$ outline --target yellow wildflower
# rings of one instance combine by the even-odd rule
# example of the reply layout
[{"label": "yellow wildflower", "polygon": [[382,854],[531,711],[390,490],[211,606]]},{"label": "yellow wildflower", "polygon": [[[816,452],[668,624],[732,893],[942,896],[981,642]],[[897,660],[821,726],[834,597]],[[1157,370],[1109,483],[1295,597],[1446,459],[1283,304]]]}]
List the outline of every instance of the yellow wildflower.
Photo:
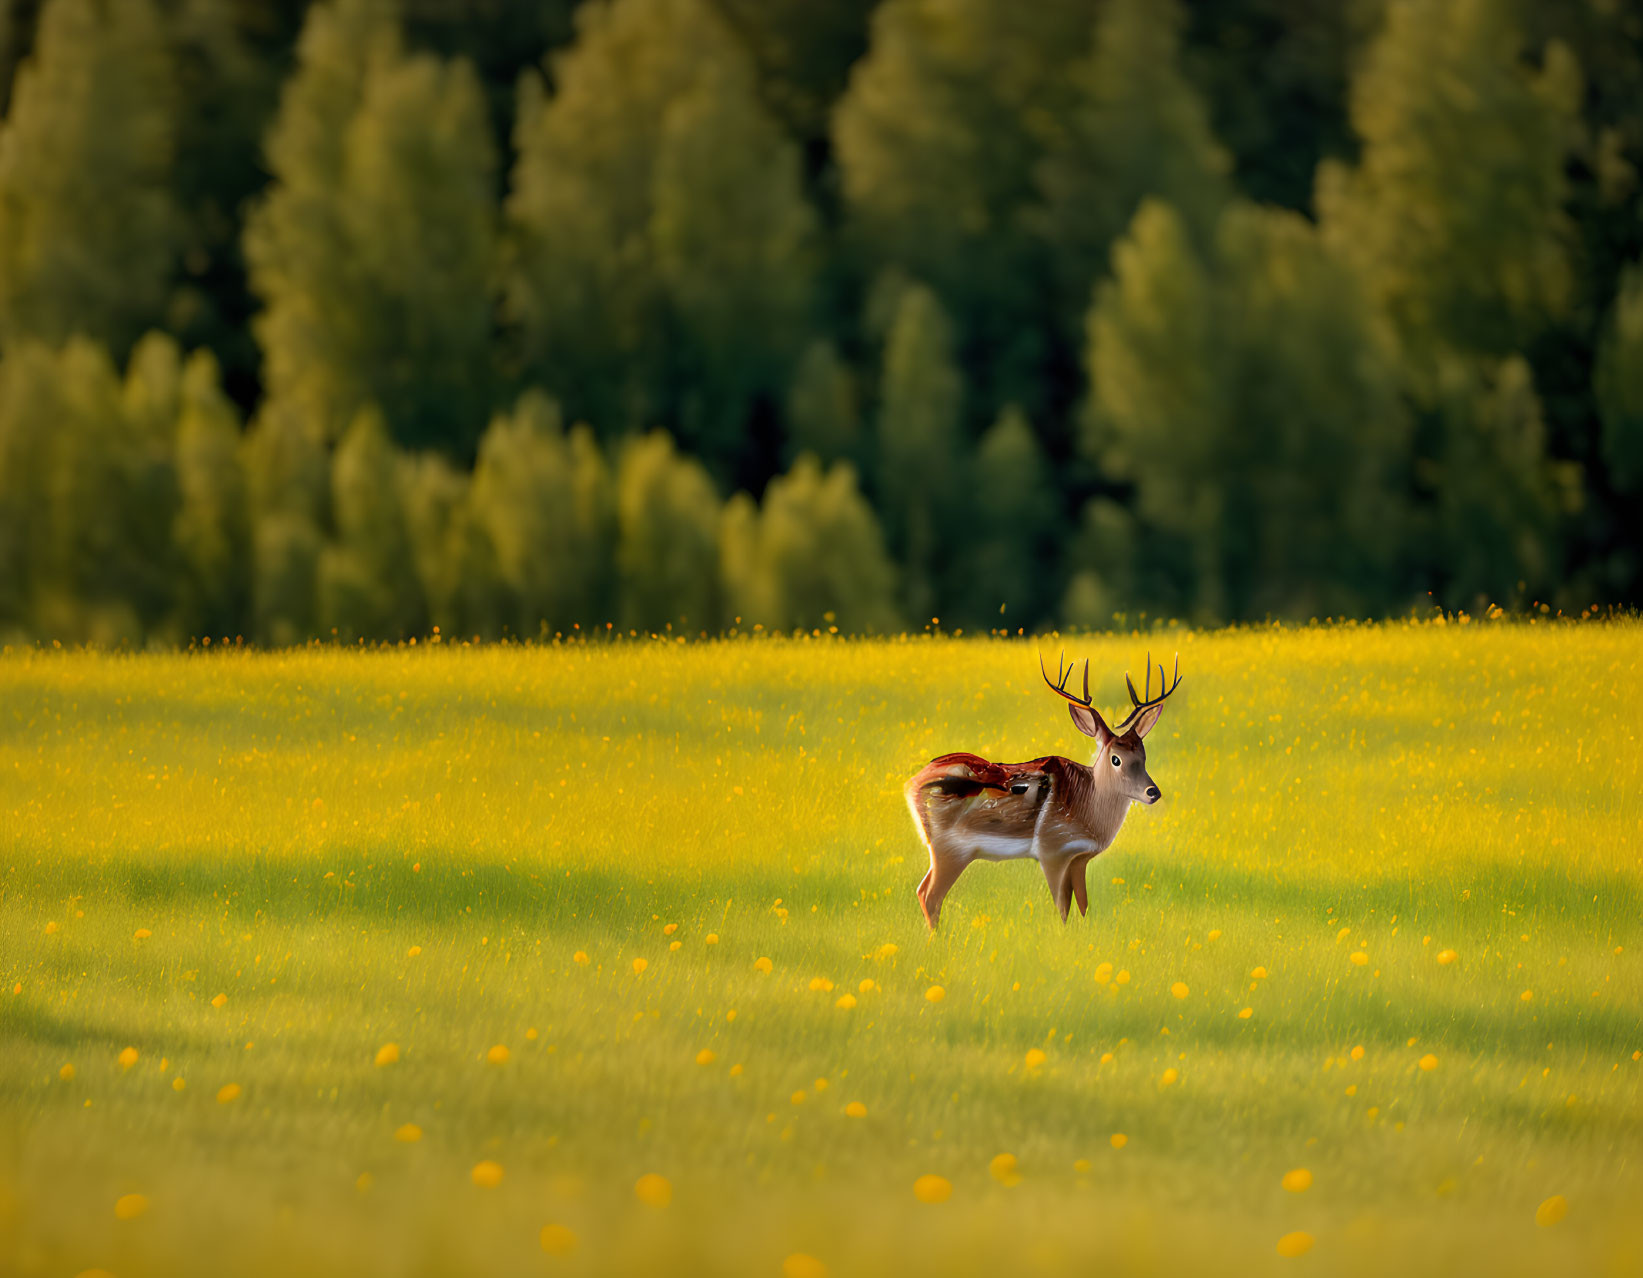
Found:
[{"label": "yellow wildflower", "polygon": [[1276,1249],[1279,1255],[1288,1258],[1299,1257],[1311,1249],[1315,1241],[1313,1236],[1303,1231],[1294,1231],[1283,1236],[1277,1241]]},{"label": "yellow wildflower", "polygon": [[647,1173],[637,1179],[634,1190],[636,1198],[645,1205],[654,1208],[665,1208],[670,1204],[672,1196],[672,1186],[665,1177],[654,1173]]},{"label": "yellow wildflower", "polygon": [[117,1198],[114,1207],[114,1213],[117,1219],[124,1221],[134,1220],[141,1216],[148,1210],[149,1200],[141,1193],[130,1193]]},{"label": "yellow wildflower", "polygon": [[948,1200],[952,1193],[952,1186],[950,1181],[940,1175],[928,1174],[915,1179],[913,1189],[914,1195],[920,1202],[928,1204],[938,1204]]}]

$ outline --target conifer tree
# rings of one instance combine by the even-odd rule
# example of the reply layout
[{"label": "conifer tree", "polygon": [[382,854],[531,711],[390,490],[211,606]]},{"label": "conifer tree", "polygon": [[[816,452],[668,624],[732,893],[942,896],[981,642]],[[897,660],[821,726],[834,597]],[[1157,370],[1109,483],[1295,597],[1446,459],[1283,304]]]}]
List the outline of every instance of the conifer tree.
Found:
[{"label": "conifer tree", "polygon": [[1323,249],[1309,223],[1292,214],[1235,203],[1223,213],[1208,260],[1194,250],[1183,219],[1167,204],[1148,201],[1114,252],[1115,278],[1099,287],[1089,321],[1092,404],[1087,439],[1109,474],[1134,481],[1143,524],[1181,542],[1190,557],[1188,596],[1199,615],[1211,618],[1380,611],[1403,602],[1408,546],[1392,533],[1408,526],[1401,498],[1407,487],[1408,420],[1398,395],[1398,369],[1366,310],[1351,273]]},{"label": "conifer tree", "polygon": [[[1155,551],[1166,538],[1155,532],[1143,542],[1138,539],[1135,517],[1125,507],[1108,497],[1096,497],[1084,504],[1077,529],[1068,542],[1065,566],[1066,582],[1059,609],[1063,624],[1075,629],[1100,630],[1123,625],[1134,615],[1128,611],[1136,600],[1175,611],[1181,601],[1171,598],[1166,581],[1177,574],[1161,573],[1156,565],[1143,562],[1148,550]],[[1142,580],[1148,584],[1144,593],[1136,588]]]},{"label": "conifer tree", "polygon": [[1010,404],[981,440],[967,478],[969,513],[963,547],[964,605],[968,623],[976,627],[1025,626],[1039,620],[1051,602],[1046,596],[1052,571],[1047,536],[1056,516],[1058,502],[1040,448],[1024,412]]},{"label": "conifer tree", "polygon": [[47,497],[44,523],[34,534],[39,558],[37,616],[46,634],[88,639],[96,627],[93,615],[104,611],[113,631],[136,631],[136,617],[128,612],[118,617],[117,601],[121,585],[117,565],[123,556],[121,481],[129,460],[121,425],[120,382],[106,351],[93,341],[77,337],[57,356],[58,416],[44,478]]},{"label": "conifer tree", "polygon": [[277,105],[284,59],[264,56],[274,22],[242,5],[227,5],[215,0],[158,0],[162,5],[174,85],[177,131],[172,179],[173,200],[180,216],[179,270],[166,309],[166,326],[186,348],[209,347],[219,360],[222,380],[241,385],[258,376],[260,358],[250,328],[253,306],[242,247],[243,210],[265,185],[267,176],[260,144]]},{"label": "conifer tree", "polygon": [[885,350],[877,440],[881,491],[887,527],[904,571],[905,610],[918,624],[926,623],[943,600],[950,548],[943,549],[954,528],[963,445],[960,429],[963,389],[962,376],[953,358],[951,329],[939,302],[928,288],[914,283],[903,291]]},{"label": "conifer tree", "polygon": [[525,83],[516,137],[517,160],[507,207],[511,253],[506,282],[508,313],[518,331],[525,374],[561,396],[572,415],[596,423],[608,440],[662,422],[722,473],[734,471],[752,401],[761,396],[780,400],[810,309],[812,214],[804,201],[796,149],[772,125],[758,101],[746,53],[702,0],[620,0],[581,10],[578,43],[555,64],[555,94],[548,100],[538,80]]},{"label": "conifer tree", "polygon": [[497,415],[483,438],[472,487],[471,510],[494,552],[498,573],[511,595],[506,624],[517,635],[528,639],[598,622],[607,596],[611,540],[608,477],[584,427],[565,438],[558,405],[539,392],[527,392],[510,415]]},{"label": "conifer tree", "polygon": [[1352,86],[1352,122],[1362,142],[1362,159],[1353,171],[1331,162],[1320,169],[1317,200],[1326,236],[1334,249],[1357,266],[1372,299],[1392,318],[1420,387],[1431,393],[1442,349],[1499,359],[1522,347],[1566,308],[1570,294],[1565,162],[1574,139],[1581,88],[1580,70],[1565,45],[1550,43],[1539,71],[1529,68],[1511,6],[1494,0],[1391,0],[1383,29]]},{"label": "conifer tree", "polygon": [[179,637],[240,635],[247,624],[251,572],[250,529],[237,414],[221,389],[216,361],[207,350],[192,353],[181,373],[180,416],[176,429],[176,465],[179,506],[171,529],[180,567],[177,607]]},{"label": "conifer tree", "polygon": [[332,464],[332,506],[336,537],[321,554],[318,583],[321,628],[347,643],[356,639],[400,641],[425,631],[426,615],[400,495],[397,470],[399,462],[379,413],[373,407],[359,411],[334,453]]},{"label": "conifer tree", "polygon": [[671,372],[678,385],[678,429],[687,448],[729,470],[744,439],[751,405],[760,394],[779,398],[807,329],[813,289],[811,246],[816,231],[814,214],[802,195],[798,151],[756,107],[751,83],[728,74],[701,78],[670,104],[662,120],[652,183],[651,237],[657,278],[668,299],[670,319],[688,339]]},{"label": "conifer tree", "polygon": [[[36,507],[39,523],[27,531],[36,632],[53,636],[107,642],[140,638],[170,607],[171,579],[168,537],[175,501],[169,436],[175,421],[145,422],[127,411],[126,397],[139,404],[154,397],[122,384],[106,351],[98,344],[78,337],[49,357],[51,385],[30,406],[47,414],[42,420],[18,423],[20,430],[41,433],[46,444],[35,456],[42,493]],[[151,339],[133,360],[130,384],[141,382],[176,354],[168,339]],[[162,367],[157,381],[172,381]]]},{"label": "conifer tree", "polygon": [[119,504],[126,564],[122,566],[123,587],[145,630],[152,630],[173,612],[179,563],[171,535],[179,500],[176,452],[183,374],[183,357],[177,342],[167,334],[152,332],[144,335],[131,352],[121,392],[120,416],[110,426],[119,433],[124,447]]},{"label": "conifer tree", "polygon": [[1229,196],[1229,158],[1213,136],[1203,102],[1181,72],[1179,46],[1182,15],[1174,0],[1109,0],[1096,21],[1092,52],[1068,69],[1072,105],[1048,138],[1037,178],[1044,206],[1037,219],[1053,251],[1055,284],[1071,311],[1080,320],[1093,282],[1105,271],[1110,244],[1125,229],[1143,197],[1156,196],[1175,206],[1200,246],[1208,244],[1220,209]]},{"label": "conifer tree", "polygon": [[322,531],[329,519],[329,471],[324,444],[316,424],[290,405],[267,405],[242,445],[253,523],[252,613],[254,634],[262,642],[284,647],[318,634],[316,617],[319,559],[324,542]]},{"label": "conifer tree", "polygon": [[471,501],[469,476],[456,471],[440,454],[424,453],[401,457],[400,486],[419,583],[428,607],[430,627],[445,639],[496,639],[506,631],[516,633],[512,599],[501,573],[487,527]]},{"label": "conifer tree", "polygon": [[460,551],[462,536],[459,525],[467,521],[469,477],[455,470],[440,453],[421,453],[402,456],[398,470],[398,485],[418,584],[427,605],[430,626],[452,638],[469,634],[459,602],[462,582]]},{"label": "conifer tree", "polygon": [[617,569],[620,586],[620,619],[624,628],[656,633],[670,627],[677,633],[715,632],[721,625],[718,540],[721,504],[706,471],[697,461],[677,453],[667,433],[658,431],[625,445],[616,473]]},{"label": "conifer tree", "polygon": [[582,628],[614,618],[619,585],[616,570],[618,531],[615,485],[611,469],[589,425],[581,422],[572,427],[567,438],[576,533],[576,576]]},{"label": "conifer tree", "polygon": [[1557,586],[1560,564],[1557,520],[1569,512],[1577,482],[1570,466],[1547,459],[1542,411],[1530,368],[1522,357],[1514,356],[1493,365],[1452,357],[1441,365],[1436,405],[1438,452],[1422,469],[1435,501],[1434,535],[1423,549],[1426,578],[1441,585],[1439,601],[1447,606],[1477,608],[1489,603],[1519,606],[1542,598]]},{"label": "conifer tree", "polygon": [[159,452],[170,450],[179,415],[183,360],[181,350],[171,335],[151,331],[139,341],[130,354],[121,391],[122,409],[135,437]]},{"label": "conifer tree", "polygon": [[514,614],[512,597],[503,578],[495,547],[483,521],[479,519],[470,503],[454,510],[450,534],[455,573],[454,630],[447,624],[444,633],[476,638],[494,638],[502,636],[510,627]]},{"label": "conifer tree", "polygon": [[769,580],[760,555],[759,506],[747,492],[738,490],[725,504],[721,513],[719,532],[719,575],[722,592],[726,627],[738,627],[748,630],[767,624],[766,619],[776,615],[780,605],[771,595]]},{"label": "conifer tree", "polygon": [[246,250],[254,287],[266,306],[257,324],[269,396],[312,418],[333,439],[369,403],[382,409],[393,437],[409,447],[439,447],[463,459],[470,454],[489,399],[490,281],[494,258],[494,156],[482,97],[468,66],[405,53],[387,0],[329,0],[310,9],[299,48],[299,67],[287,85],[267,149],[275,183],[247,223]]},{"label": "conifer tree", "polygon": [[27,341],[6,348],[0,362],[0,628],[22,632],[34,627],[36,602],[43,586],[40,539],[48,520],[49,476],[56,433],[52,427],[63,419],[56,354],[38,342]]},{"label": "conifer tree", "polygon": [[572,484],[559,407],[538,391],[524,395],[511,414],[495,416],[483,437],[472,486],[471,507],[494,548],[500,577],[507,584],[511,599],[505,624],[518,637],[535,638],[542,629],[564,629],[580,618],[580,601],[572,575],[576,528]]},{"label": "conifer tree", "polygon": [[1041,304],[1046,266],[1040,240],[1030,229],[1029,216],[1037,200],[1035,176],[1047,143],[1073,104],[1067,69],[1089,47],[1092,11],[1086,0],[885,0],[874,12],[869,51],[852,69],[849,87],[835,108],[833,138],[851,231],[875,266],[896,265],[929,284],[949,308],[981,403],[997,405],[1012,399],[1031,407],[1044,390],[1047,338]]},{"label": "conifer tree", "polygon": [[862,448],[860,413],[855,379],[831,342],[819,339],[811,343],[800,360],[788,394],[786,414],[790,454],[794,457],[808,451],[824,461],[858,458]]},{"label": "conifer tree", "polygon": [[1605,327],[1595,375],[1596,398],[1603,422],[1602,451],[1614,488],[1629,495],[1643,494],[1643,265],[1634,264],[1623,271],[1615,300]]},{"label": "conifer tree", "polygon": [[41,11],[34,53],[18,72],[9,109],[0,128],[0,340],[9,348],[32,336],[54,346],[77,334],[103,343],[121,360],[141,332],[162,319],[181,228],[171,191],[176,125],[171,73],[162,26],[151,0],[47,0]]},{"label": "conifer tree", "polygon": [[844,89],[850,69],[867,47],[868,23],[877,0],[831,0],[824,5],[808,0],[709,0],[713,9],[722,17],[751,55],[758,78],[758,95],[785,129],[808,148],[826,137],[831,106]]},{"label": "conifer tree", "polygon": [[745,494],[738,494],[725,508],[721,529],[722,570],[728,594],[727,607],[749,627],[758,622],[775,631],[835,627],[846,633],[880,632],[895,627],[897,616],[894,601],[895,575],[876,519],[857,489],[854,471],[848,462],[835,463],[826,473],[812,455],[802,455],[790,472],[770,482],[759,510]]}]

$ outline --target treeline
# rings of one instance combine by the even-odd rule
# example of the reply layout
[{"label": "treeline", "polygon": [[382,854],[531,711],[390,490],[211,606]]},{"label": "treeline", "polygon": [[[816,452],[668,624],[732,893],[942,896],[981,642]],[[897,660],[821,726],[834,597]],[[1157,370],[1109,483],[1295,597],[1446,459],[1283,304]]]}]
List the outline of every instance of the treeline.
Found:
[{"label": "treeline", "polygon": [[101,346],[75,338],[59,351],[26,343],[0,364],[0,413],[16,423],[7,470],[36,481],[9,497],[0,531],[0,616],[27,618],[40,633],[111,642],[134,638],[244,637],[284,646],[319,634],[346,642],[426,635],[539,638],[587,633],[595,617],[642,633],[837,626],[847,632],[886,631],[897,625],[893,572],[880,531],[847,461],[825,469],[808,455],[767,486],[761,504],[741,493],[722,503],[702,465],[678,453],[664,431],[629,439],[610,460],[586,425],[565,431],[555,403],[533,390],[483,431],[471,475],[434,453],[397,449],[374,405],[358,411],[333,448],[296,413],[267,418],[245,437],[208,351],[183,358],[173,339],[155,333],[139,341],[122,381]]},{"label": "treeline", "polygon": [[1207,620],[1400,612],[1423,603],[1636,601],[1643,577],[1643,13],[1543,0],[1372,0],[1340,6],[1158,0],[594,0],[479,9],[449,0],[46,0],[6,11],[0,57],[11,90],[0,132],[0,632],[69,639],[255,637],[547,634],[599,627],[714,631],[739,619],[776,628],[1097,624],[1150,611]]}]

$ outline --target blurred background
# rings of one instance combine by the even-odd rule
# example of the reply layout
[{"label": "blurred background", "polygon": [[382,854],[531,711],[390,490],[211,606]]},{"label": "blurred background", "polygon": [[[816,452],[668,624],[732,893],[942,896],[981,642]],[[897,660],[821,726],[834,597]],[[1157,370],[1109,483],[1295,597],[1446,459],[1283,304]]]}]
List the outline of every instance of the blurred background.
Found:
[{"label": "blurred background", "polygon": [[8,0],[0,35],[0,637],[73,642],[306,641],[741,629],[945,630],[1398,615],[1429,608],[1607,607],[1643,596],[1643,9],[1628,0],[94,0]]}]

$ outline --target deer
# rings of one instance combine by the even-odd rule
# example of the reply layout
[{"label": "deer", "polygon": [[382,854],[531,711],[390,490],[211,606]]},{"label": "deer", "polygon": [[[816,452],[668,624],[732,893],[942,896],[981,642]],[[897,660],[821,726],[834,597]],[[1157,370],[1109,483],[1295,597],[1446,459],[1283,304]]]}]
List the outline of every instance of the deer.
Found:
[{"label": "deer", "polygon": [[1139,695],[1127,671],[1124,679],[1132,706],[1123,720],[1110,727],[1091,701],[1088,658],[1084,663],[1082,698],[1066,689],[1077,662],[1058,666],[1058,679],[1051,681],[1040,653],[1040,671],[1046,685],[1066,702],[1075,727],[1096,742],[1096,757],[1089,766],[1055,754],[1021,763],[998,763],[964,752],[945,754],[930,761],[907,781],[903,791],[918,832],[930,855],[930,868],[915,891],[930,932],[937,932],[942,903],[964,870],[973,862],[1033,859],[1040,863],[1064,925],[1074,899],[1082,918],[1088,909],[1087,863],[1114,843],[1132,803],[1155,805],[1163,794],[1147,771],[1144,741],[1182,680],[1176,655],[1173,682],[1166,682],[1162,662],[1158,667],[1161,692],[1153,697],[1150,652],[1144,691]]}]

